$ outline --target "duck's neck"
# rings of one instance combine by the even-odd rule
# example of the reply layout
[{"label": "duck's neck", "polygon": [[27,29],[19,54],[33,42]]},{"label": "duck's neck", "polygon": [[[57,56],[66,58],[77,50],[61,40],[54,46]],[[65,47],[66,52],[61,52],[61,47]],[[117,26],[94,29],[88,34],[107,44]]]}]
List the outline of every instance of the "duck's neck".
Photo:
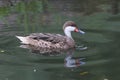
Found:
[{"label": "duck's neck", "polygon": [[66,36],[72,39],[73,39],[71,33],[72,32],[67,29],[65,29],[64,32]]}]

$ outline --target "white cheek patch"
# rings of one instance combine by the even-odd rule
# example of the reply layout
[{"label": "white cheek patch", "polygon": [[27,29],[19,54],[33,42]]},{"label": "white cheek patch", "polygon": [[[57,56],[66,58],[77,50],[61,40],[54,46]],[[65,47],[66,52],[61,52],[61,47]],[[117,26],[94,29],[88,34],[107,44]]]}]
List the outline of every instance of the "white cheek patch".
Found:
[{"label": "white cheek patch", "polygon": [[64,31],[65,35],[71,38],[72,38],[71,34],[72,33],[70,32],[75,30],[75,27],[69,26],[67,27],[66,27]]},{"label": "white cheek patch", "polygon": [[71,26],[69,26],[65,28],[65,31],[70,31],[70,32],[75,30],[75,27]]}]

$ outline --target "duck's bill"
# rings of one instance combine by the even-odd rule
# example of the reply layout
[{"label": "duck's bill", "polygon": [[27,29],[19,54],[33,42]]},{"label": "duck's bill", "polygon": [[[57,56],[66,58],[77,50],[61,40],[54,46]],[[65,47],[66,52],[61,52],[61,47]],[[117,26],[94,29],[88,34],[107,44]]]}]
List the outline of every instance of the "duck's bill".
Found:
[{"label": "duck's bill", "polygon": [[77,28],[73,31],[75,32],[79,32],[81,34],[85,34],[85,32]]},{"label": "duck's bill", "polygon": [[81,34],[85,34],[85,32],[81,30],[79,30],[77,31]]}]

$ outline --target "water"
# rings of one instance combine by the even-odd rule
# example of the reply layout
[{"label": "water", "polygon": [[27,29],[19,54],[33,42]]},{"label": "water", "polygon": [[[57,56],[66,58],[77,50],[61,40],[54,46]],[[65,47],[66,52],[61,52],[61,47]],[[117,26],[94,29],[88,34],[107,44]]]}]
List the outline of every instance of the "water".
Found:
[{"label": "water", "polygon": [[[119,14],[115,16],[108,13],[104,12],[95,13],[90,15],[84,16],[80,14],[76,11],[74,13],[72,12],[67,12],[72,10],[67,9],[65,10],[69,10],[64,13],[64,12],[58,12],[58,13],[51,10],[52,13],[46,14],[40,14],[36,12],[34,13],[24,13],[24,9],[21,13],[9,13],[9,15],[0,18],[0,24],[1,22],[0,29],[0,80],[54,80],[87,80],[120,80],[119,74],[120,72],[120,68],[119,70],[120,65],[119,60],[120,62],[120,49],[119,51],[120,43],[120,32],[119,25],[120,27],[119,18]],[[80,35],[76,33],[73,33],[73,38],[75,39],[77,47],[76,50],[69,54],[69,52],[63,52],[62,54],[52,55],[43,55],[32,53],[33,52],[29,49],[25,49],[18,46],[20,46],[20,41],[14,36],[19,35],[28,35],[29,33],[38,32],[46,32],[64,34],[62,30],[62,27],[63,23],[67,20],[72,20],[76,22],[80,29],[81,29],[86,32],[84,35]],[[78,63],[74,63],[75,60]],[[73,63],[70,66],[69,63]],[[33,17],[36,15],[38,17]],[[75,9],[76,10],[76,6]]]}]

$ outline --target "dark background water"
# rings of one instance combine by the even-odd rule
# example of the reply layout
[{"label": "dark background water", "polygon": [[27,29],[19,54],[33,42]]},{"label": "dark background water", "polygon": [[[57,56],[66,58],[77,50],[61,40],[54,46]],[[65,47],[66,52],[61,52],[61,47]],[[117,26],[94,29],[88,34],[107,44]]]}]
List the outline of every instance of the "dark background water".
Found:
[{"label": "dark background water", "polygon": [[[108,0],[102,0],[98,1],[94,0],[93,1],[89,0],[28,0],[22,0],[24,1],[17,0],[14,3],[14,0],[10,0],[12,1],[12,3],[8,2],[0,2],[1,3],[0,12],[0,80],[56,80],[110,80],[120,80],[119,74],[120,72],[120,56],[120,49],[119,51],[120,43],[120,23],[119,4],[119,0],[110,1]],[[82,45],[88,47],[88,48],[84,50],[76,49],[74,52],[73,57],[76,59],[80,57],[85,58],[84,60],[85,64],[75,68],[69,68],[64,66],[64,60],[66,56],[66,52],[58,56],[45,56],[37,54],[32,53],[30,50],[21,48],[19,47],[20,43],[19,44],[20,41],[14,36],[19,35],[28,35],[29,33],[38,32],[44,32],[64,34],[62,28],[63,23],[68,20],[72,20],[76,22],[76,23],[79,27],[80,28],[86,32],[86,34],[84,35],[80,35],[76,33],[72,34],[74,39],[75,39],[77,45],[81,46]]]}]

